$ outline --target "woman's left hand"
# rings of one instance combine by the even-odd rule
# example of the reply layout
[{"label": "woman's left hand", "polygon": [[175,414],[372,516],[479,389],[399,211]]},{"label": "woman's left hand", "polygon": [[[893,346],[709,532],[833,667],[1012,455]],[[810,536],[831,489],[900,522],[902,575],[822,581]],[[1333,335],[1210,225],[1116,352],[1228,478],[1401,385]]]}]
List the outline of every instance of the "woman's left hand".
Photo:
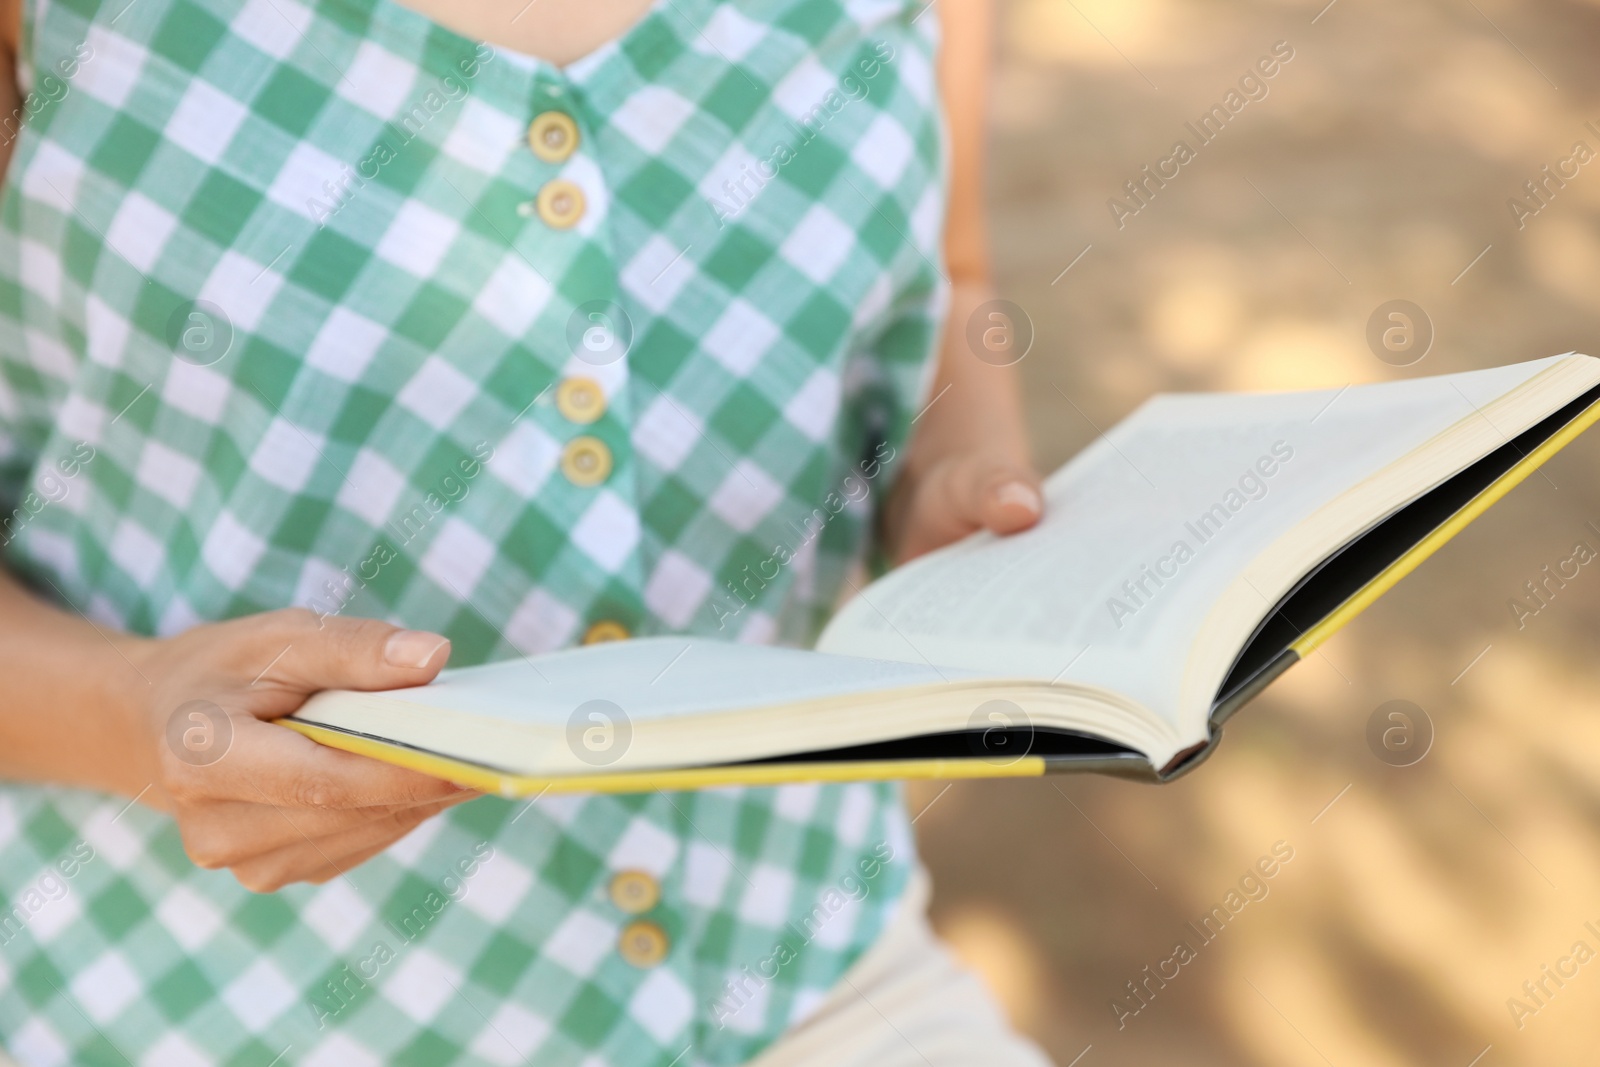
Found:
[{"label": "woman's left hand", "polygon": [[986,282],[957,280],[953,283],[942,351],[925,408],[917,415],[893,490],[883,510],[881,533],[891,559],[898,564],[982,530],[1008,535],[1034,526],[1042,516],[1044,507],[1039,478],[1030,457],[1017,363],[997,363],[968,348],[968,322],[992,309],[994,290]]},{"label": "woman's left hand", "polygon": [[897,496],[898,513],[891,522],[894,561],[899,564],[983,529],[999,534],[1014,533],[1034,526],[1044,512],[1039,478],[1031,464],[1001,453],[981,452],[946,455],[910,477]]}]

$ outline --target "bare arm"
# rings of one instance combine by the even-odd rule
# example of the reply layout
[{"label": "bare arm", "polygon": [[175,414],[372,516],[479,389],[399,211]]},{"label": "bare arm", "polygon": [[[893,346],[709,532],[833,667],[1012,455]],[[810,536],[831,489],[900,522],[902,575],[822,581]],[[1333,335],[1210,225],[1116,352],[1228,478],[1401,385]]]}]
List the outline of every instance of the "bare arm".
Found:
[{"label": "bare arm", "polygon": [[[135,642],[120,634],[99,635],[89,623],[49,607],[25,591],[10,574],[0,568],[0,676],[6,679],[7,698],[0,706],[0,777],[81,786],[97,785],[131,796],[143,786],[131,784],[137,773],[128,760],[116,758],[115,753],[131,751],[127,732],[119,727],[120,716],[85,715],[86,710],[116,706],[138,676],[124,658]],[[21,104],[15,71],[20,25],[20,0],[0,0],[0,120],[15,113]],[[16,142],[0,139],[0,174],[7,168]]]},{"label": "bare arm", "polygon": [[173,814],[189,856],[201,867],[230,869],[245,887],[264,892],[297,881],[323,882],[379,853],[431,815],[477,795],[452,784],[321,746],[270,721],[296,709],[312,693],[325,688],[384,689],[426,683],[448,660],[448,643],[437,635],[407,631],[374,620],[318,616],[295,608],[198,627],[174,638],[150,639],[123,634],[47,605],[0,569],[0,678],[6,679],[6,699],[0,702],[0,778],[75,786],[120,794]]},{"label": "bare arm", "polygon": [[7,699],[0,703],[0,778],[46,782],[103,789],[132,797],[151,781],[149,767],[130,757],[138,751],[131,728],[135,691],[148,687],[131,662],[142,655],[140,640],[109,630],[97,630],[91,623],[49,606],[22,588],[12,575],[0,568],[0,677],[6,679]]},{"label": "bare arm", "polygon": [[[99,785],[130,796],[143,786],[131,786],[133,767],[113,754],[129,751],[127,733],[117,728],[116,718],[85,716],[84,710],[115,705],[138,676],[123,659],[134,643],[121,634],[99,635],[89,623],[48,607],[23,589],[11,575],[0,568],[0,676],[6,679],[7,698],[0,709],[0,777],[82,786]],[[19,0],[0,0],[0,119],[14,114],[21,104],[15,74],[20,12]],[[0,174],[7,168],[15,145],[14,140],[0,140]]]},{"label": "bare arm", "polygon": [[[17,51],[20,38],[20,20],[21,0],[0,0],[0,120],[15,113],[21,102],[15,71]],[[0,174],[4,173],[9,164],[14,145],[12,141],[0,143]]]},{"label": "bare arm", "polygon": [[944,251],[953,291],[931,398],[938,398],[918,421],[909,447],[906,470],[885,513],[885,538],[897,560],[910,558],[983,528],[1006,534],[1033,525],[1042,511],[1026,433],[1017,368],[984,361],[969,348],[966,329],[977,308],[995,297],[990,269],[984,185],[988,92],[993,19],[991,0],[943,0],[939,7],[943,30],[938,72],[951,144],[951,169]]},{"label": "bare arm", "polygon": [[[248,889],[270,890],[295,881],[324,881],[378,853],[434,813],[477,794],[434,779],[317,745],[269,721],[290,712],[315,690],[336,687],[375,689],[425,683],[437,674],[450,654],[443,638],[360,619],[318,619],[308,611],[283,611],[207,626],[164,640],[135,637],[89,621],[36,597],[0,565],[0,779],[57,784],[115,793],[173,813],[190,857],[203,867],[228,867]],[[19,24],[19,0],[0,0],[0,119],[14,114],[20,104],[15,72]],[[0,142],[0,170],[8,164],[15,144]]]}]

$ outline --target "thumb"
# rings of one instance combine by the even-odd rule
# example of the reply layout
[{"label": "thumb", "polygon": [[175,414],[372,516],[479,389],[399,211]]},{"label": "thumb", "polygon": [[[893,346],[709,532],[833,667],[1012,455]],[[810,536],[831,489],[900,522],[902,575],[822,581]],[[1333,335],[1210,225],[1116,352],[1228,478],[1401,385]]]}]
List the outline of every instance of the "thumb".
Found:
[{"label": "thumb", "polygon": [[268,657],[277,656],[259,680],[304,693],[333,688],[375,690],[421,685],[433,680],[449,659],[450,641],[432,632],[404,629],[378,620],[320,615],[293,608],[257,617],[270,632],[258,643]]},{"label": "thumb", "polygon": [[943,460],[932,468],[915,489],[897,549],[897,562],[903,562],[953,542],[983,528],[1002,535],[1026,529],[1036,523],[1044,510],[1037,477],[1027,464],[993,456],[966,456]]},{"label": "thumb", "polygon": [[1044,506],[1038,477],[1030,467],[1012,462],[977,459],[969,462],[964,477],[955,478],[952,488],[953,502],[963,518],[974,527],[981,527],[998,534],[1014,533],[1031,527],[1041,518]]}]

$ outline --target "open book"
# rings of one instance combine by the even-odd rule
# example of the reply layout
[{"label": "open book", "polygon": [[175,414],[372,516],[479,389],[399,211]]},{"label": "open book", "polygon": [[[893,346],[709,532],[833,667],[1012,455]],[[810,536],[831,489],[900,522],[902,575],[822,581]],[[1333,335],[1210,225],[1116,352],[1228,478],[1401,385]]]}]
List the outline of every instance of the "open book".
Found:
[{"label": "open book", "polygon": [[1042,523],[1010,538],[978,534],[898,568],[860,591],[831,621],[813,652],[662,635],[446,672],[432,685],[379,693],[324,691],[283,722],[319,741],[492,791],[525,795],[545,790],[624,791],[813,780],[1024,775],[1083,769],[1166,781],[1194,767],[1217,743],[1224,721],[1600,416],[1600,360],[1573,354],[1489,370],[1316,392],[1156,396],[1048,478]]}]

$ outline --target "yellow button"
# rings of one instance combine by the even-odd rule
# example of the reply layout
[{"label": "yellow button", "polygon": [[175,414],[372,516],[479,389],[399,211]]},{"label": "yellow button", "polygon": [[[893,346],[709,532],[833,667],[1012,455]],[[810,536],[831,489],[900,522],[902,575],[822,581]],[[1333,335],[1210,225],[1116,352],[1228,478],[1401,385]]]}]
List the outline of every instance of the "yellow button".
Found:
[{"label": "yellow button", "polygon": [[616,907],[626,913],[637,914],[649,911],[660,899],[660,888],[656,879],[646,872],[638,870],[625,870],[617,873],[612,879],[609,886],[609,894]]},{"label": "yellow button", "polygon": [[647,968],[660,964],[668,953],[669,941],[665,932],[658,924],[645,920],[636,920],[622,930],[618,947],[623,959],[634,967]]},{"label": "yellow button", "polygon": [[611,471],[613,463],[611,451],[603,441],[591,436],[579,436],[570,441],[563,451],[561,458],[561,468],[564,475],[576,486],[589,487],[603,483]]},{"label": "yellow button", "polygon": [[604,414],[606,403],[604,393],[598,382],[588,378],[574,377],[563,381],[556,391],[556,406],[563,416],[574,423],[585,424],[594,422]]},{"label": "yellow button", "polygon": [[562,179],[553,179],[540,188],[536,201],[536,210],[540,218],[550,227],[560,229],[570,228],[582,218],[585,210],[585,201],[581,188],[573,182]]},{"label": "yellow button", "polygon": [[560,163],[572,155],[579,143],[579,131],[575,122],[568,114],[558,111],[547,111],[535,117],[528,130],[528,142],[531,150],[539,159],[552,163]]},{"label": "yellow button", "polygon": [[629,630],[622,624],[613,620],[600,620],[589,626],[582,638],[582,643],[587,645],[628,639],[631,635]]}]

